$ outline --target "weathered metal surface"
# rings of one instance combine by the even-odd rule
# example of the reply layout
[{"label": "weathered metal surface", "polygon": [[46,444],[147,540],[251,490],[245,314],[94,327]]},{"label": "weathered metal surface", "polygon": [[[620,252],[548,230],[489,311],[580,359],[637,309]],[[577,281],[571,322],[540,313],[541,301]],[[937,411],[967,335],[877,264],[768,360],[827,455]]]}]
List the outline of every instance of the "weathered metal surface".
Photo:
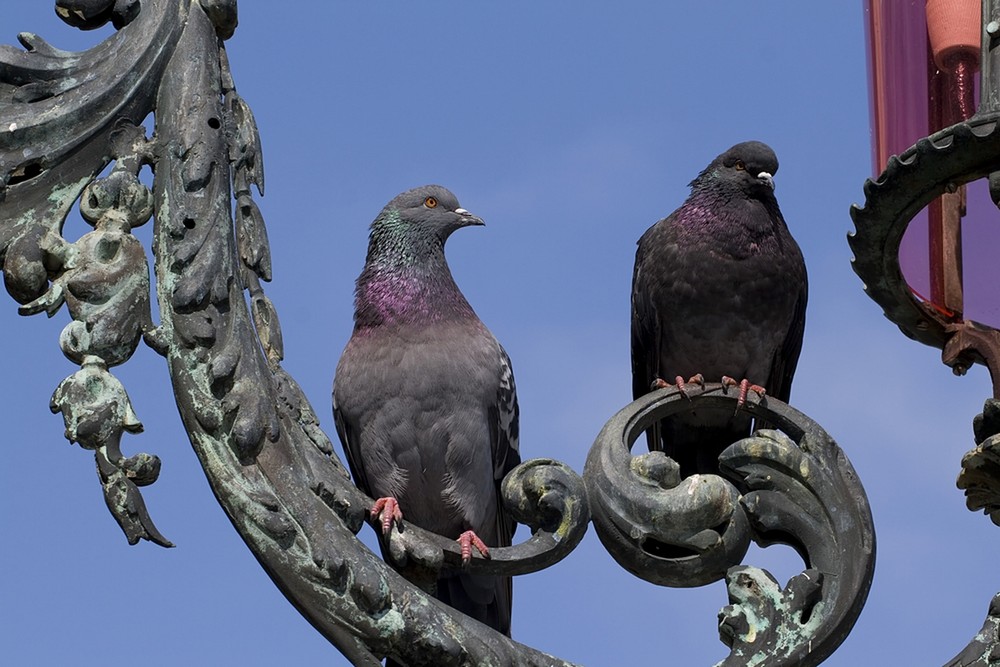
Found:
[{"label": "weathered metal surface", "polygon": [[[232,34],[236,24],[236,2],[155,0],[139,3],[65,1],[58,6],[70,24],[91,28],[110,20],[122,30],[84,55],[58,52],[33,35],[21,37],[27,51],[0,49],[0,91],[9,103],[0,108],[0,178],[5,186],[0,211],[0,249],[8,291],[23,305],[22,313],[53,312],[66,302],[73,319],[60,341],[66,355],[83,366],[58,387],[51,405],[65,416],[68,437],[95,451],[106,499],[131,543],[141,537],[169,545],[150,522],[137,487],[156,480],[160,460],[145,453],[126,458],[120,452],[120,434],[142,430],[124,388],[106,369],[129,359],[141,337],[166,358],[182,419],[219,503],[272,579],[301,612],[354,663],[374,665],[387,655],[411,664],[470,665],[568,665],[515,642],[436,602],[393,572],[355,537],[372,502],[355,489],[296,382],[281,369],[282,341],[276,310],[260,286],[271,277],[270,253],[263,220],[250,188],[264,189],[260,141],[249,105],[236,94],[220,39]],[[560,560],[578,544],[590,523],[582,479],[565,466],[549,460],[528,461],[508,477],[503,490],[517,518],[534,529],[526,543],[492,551],[492,560],[474,559],[472,571],[533,572]],[[393,538],[400,552],[433,568],[459,563],[457,544],[409,526]],[[151,325],[149,272],[142,247],[129,232],[155,212],[153,244],[161,325]],[[81,212],[96,228],[73,244],[60,237],[62,221],[82,191]],[[152,195],[135,177],[143,163],[156,166]],[[155,109],[155,138],[148,141],[138,123]],[[116,163],[108,178],[93,180],[113,159]]]},{"label": "weathered metal surface", "polygon": [[[686,397],[673,387],[656,391],[633,402],[609,421],[595,443],[588,458],[585,473],[596,531],[611,554],[630,572],[656,584],[676,586],[699,585],[726,577],[731,604],[720,612],[720,634],[732,651],[722,665],[814,665],[824,660],[845,639],[864,605],[874,571],[875,539],[871,514],[862,485],[842,451],[816,423],[776,399],[752,397],[741,409],[781,430],[765,429],[728,447],[719,457],[722,475],[693,475],[681,481],[674,463],[658,451],[631,458],[629,449],[649,425],[667,416],[698,408],[738,408],[735,392],[725,393],[723,385],[709,384],[704,389],[691,387]],[[807,568],[782,589],[765,570],[739,566],[751,538],[762,546],[778,543],[790,544],[802,555]]]},{"label": "weathered metal surface", "polygon": [[1000,399],[991,399],[986,401],[983,411],[974,419],[974,432],[977,445],[974,449],[966,453],[962,460],[962,468],[957,481],[957,486],[965,491],[967,505],[970,510],[977,511],[981,510],[990,517],[994,524],[1000,526]]},{"label": "weathered metal surface", "polygon": [[950,337],[947,324],[939,313],[916,298],[907,286],[899,265],[899,245],[909,221],[932,200],[955,186],[985,177],[1000,168],[1000,115],[991,114],[985,117],[978,116],[925,138],[899,156],[891,157],[884,172],[875,180],[867,180],[864,186],[866,200],[863,207],[852,206],[851,213],[857,231],[847,237],[854,256],[853,268],[864,283],[866,293],[882,307],[887,318],[894,322],[909,337],[931,346],[942,348]]},{"label": "weathered metal surface", "polygon": [[[238,24],[235,0],[59,0],[56,8],[69,24],[90,29],[111,21],[120,31],[90,51],[77,55],[53,49],[36,36],[21,36],[26,51],[0,46],[0,254],[7,288],[26,314],[56,311],[65,302],[72,318],[59,343],[81,369],[59,384],[51,407],[64,415],[67,437],[94,451],[107,503],[131,543],[142,538],[169,545],[150,520],[138,488],[157,479],[161,462],[149,453],[124,456],[121,435],[142,428],[124,388],[108,369],[129,359],[141,338],[166,359],[180,415],[218,501],[272,580],[306,618],[356,665],[376,665],[386,656],[413,665],[565,665],[570,664],[512,641],[434,600],[392,570],[356,539],[373,501],[356,490],[299,386],[280,366],[284,353],[277,310],[263,291],[272,274],[267,232],[252,190],[263,193],[264,175],[258,130],[249,106],[236,92],[223,43]],[[516,519],[532,528],[528,540],[472,559],[470,571],[507,576],[534,572],[558,563],[580,543],[596,508],[598,533],[615,557],[637,575],[663,585],[692,586],[727,577],[730,598],[720,617],[720,634],[732,651],[724,665],[816,664],[840,643],[864,602],[875,551],[864,493],[838,447],[811,421],[777,401],[747,404],[746,410],[778,426],[727,448],[720,461],[722,474],[680,480],[675,464],[660,453],[632,457],[627,449],[647,424],[690,403],[667,390],[640,399],[613,418],[593,448],[584,479],[560,462],[538,458],[519,465],[503,482],[504,500]],[[406,523],[390,535],[390,555],[431,573],[461,564],[459,544]],[[751,539],[765,545],[780,538],[798,548],[809,565],[782,590],[763,570],[738,566]],[[148,262],[131,230],[152,215],[159,326],[152,327]],[[76,201],[94,230],[72,244],[61,237],[63,220]],[[711,386],[691,401],[735,405]],[[144,164],[155,167],[152,193],[136,178]],[[156,122],[152,138],[140,125],[151,112]]]},{"label": "weathered metal surface", "polygon": [[[143,247],[130,231],[146,222],[152,213],[152,194],[138,179],[139,168],[151,159],[140,121],[153,109],[153,93],[184,16],[179,4],[162,3],[115,37],[80,55],[54,49],[34,34],[19,36],[27,52],[0,46],[0,86],[5,102],[0,109],[0,240],[5,284],[24,316],[44,312],[52,317],[65,303],[72,319],[59,338],[63,353],[82,368],[59,384],[51,400],[52,411],[63,413],[68,439],[94,451],[107,505],[131,544],[144,538],[164,546],[172,546],[151,521],[138,487],[156,481],[160,459],[144,452],[128,458],[121,453],[121,433],[143,430],[123,385],[107,370],[130,359],[143,333],[151,328],[149,268]],[[94,229],[71,244],[60,234],[67,213],[80,194],[80,211]],[[69,7],[70,23],[91,25],[95,7]],[[108,10],[106,19],[117,16],[123,25],[137,16]],[[117,165],[106,178],[93,179],[113,158]]]},{"label": "weathered metal surface", "polygon": [[982,627],[966,648],[943,667],[994,667],[1000,660],[1000,594],[996,594],[991,601],[987,616]]}]

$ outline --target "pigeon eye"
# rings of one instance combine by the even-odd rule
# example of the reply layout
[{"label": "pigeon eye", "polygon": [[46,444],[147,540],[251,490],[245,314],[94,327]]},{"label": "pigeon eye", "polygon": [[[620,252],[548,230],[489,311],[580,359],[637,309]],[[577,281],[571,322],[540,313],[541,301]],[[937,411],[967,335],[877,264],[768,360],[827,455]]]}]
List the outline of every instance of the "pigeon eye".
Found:
[{"label": "pigeon eye", "polygon": [[744,171],[746,168],[745,163],[741,160],[737,160],[734,165],[735,169],[739,171]]},{"label": "pigeon eye", "polygon": [[437,199],[429,195],[424,201],[424,205],[428,208],[435,208],[438,204]]}]

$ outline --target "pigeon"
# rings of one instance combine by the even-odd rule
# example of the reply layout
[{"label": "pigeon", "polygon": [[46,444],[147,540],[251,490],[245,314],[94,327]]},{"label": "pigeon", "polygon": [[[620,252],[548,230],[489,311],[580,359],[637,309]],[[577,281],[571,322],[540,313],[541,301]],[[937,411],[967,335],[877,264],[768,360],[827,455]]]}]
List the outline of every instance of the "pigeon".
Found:
[{"label": "pigeon", "polygon": [[[511,363],[504,349],[481,321],[455,283],[444,254],[444,243],[455,229],[485,223],[461,207],[454,194],[439,185],[428,185],[401,193],[389,202],[372,223],[366,263],[356,283],[354,328],[336,369],[333,392],[335,422],[354,480],[361,490],[377,500],[371,514],[382,521],[381,547],[385,555],[392,524],[403,520],[460,542],[465,562],[475,549],[487,557],[491,546],[510,546],[515,524],[508,516],[500,497],[500,484],[507,473],[520,462],[518,446],[519,412]],[[476,575],[460,570],[444,570],[432,592],[441,601],[503,633],[510,636],[512,584],[510,577]]]},{"label": "pigeon", "polygon": [[[689,384],[711,381],[740,386],[741,403],[748,389],[787,402],[803,339],[807,293],[807,275],[802,253],[788,230],[774,194],[773,177],[779,166],[772,148],[756,140],[737,144],[719,155],[690,183],[691,194],[678,209],[652,226],[639,238],[632,283],[631,342],[634,399],[643,396],[654,386],[676,385],[685,394]],[[650,451],[662,450],[679,464],[681,476],[718,471],[718,454],[730,444],[750,434],[752,420],[747,414],[726,410],[701,410],[665,419],[646,431]]]}]

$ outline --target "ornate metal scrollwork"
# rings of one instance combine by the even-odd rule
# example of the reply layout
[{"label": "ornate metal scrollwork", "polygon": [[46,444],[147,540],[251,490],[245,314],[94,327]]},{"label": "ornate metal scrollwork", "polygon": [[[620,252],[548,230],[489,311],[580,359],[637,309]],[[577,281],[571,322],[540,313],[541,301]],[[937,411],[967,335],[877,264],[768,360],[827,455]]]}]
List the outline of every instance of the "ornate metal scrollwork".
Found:
[{"label": "ornate metal scrollwork", "polygon": [[[964,490],[969,510],[982,510],[1000,526],[1000,453],[997,449],[1000,417],[1000,331],[963,318],[959,315],[945,316],[928,303],[916,298],[904,279],[899,262],[899,245],[910,221],[935,198],[973,180],[988,179],[993,203],[1000,203],[1000,40],[997,31],[1000,1],[984,0],[982,7],[980,106],[973,117],[927,136],[897,156],[892,156],[877,179],[865,181],[865,206],[850,209],[857,230],[847,238],[855,255],[852,267],[864,282],[866,293],[883,308],[884,314],[909,337],[942,350],[942,359],[956,374],[963,375],[973,363],[981,363],[989,368],[994,394],[973,424],[977,446],[963,457],[957,485]],[[1000,638],[997,633],[998,597],[994,597],[984,628],[948,666],[994,664],[1000,652]]]},{"label": "ornate metal scrollwork", "polygon": [[981,510],[990,517],[994,524],[1000,525],[1000,400],[990,399],[985,402],[983,412],[976,416],[973,425],[977,446],[965,454],[961,464],[962,468],[956,484],[965,491],[968,508],[973,511]]},{"label": "ornate metal scrollwork", "polygon": [[952,126],[923,139],[897,157],[893,156],[879,179],[866,181],[864,188],[866,200],[864,207],[853,206],[850,212],[857,230],[847,238],[854,256],[852,266],[864,283],[866,293],[883,308],[886,317],[898,325],[905,336],[942,349],[954,333],[931,307],[916,298],[907,286],[899,265],[899,246],[908,222],[934,199],[952,188],[987,176],[1000,168],[1000,115],[992,113]]},{"label": "ornate metal scrollwork", "polygon": [[[974,511],[982,510],[996,525],[1000,525],[1000,401],[992,397],[985,402],[983,412],[974,418],[973,427],[977,446],[963,456],[960,473],[957,482],[958,487],[964,490],[968,509]],[[1000,655],[1000,592],[991,601],[987,617],[982,628],[963,651],[952,660],[944,667],[968,667],[994,665]]]},{"label": "ornate metal scrollwork", "polygon": [[[231,35],[236,23],[236,2],[152,0],[136,3],[61,0],[57,7],[72,25],[91,28],[112,20],[120,32],[83,55],[60,52],[32,34],[20,36],[27,51],[0,49],[0,82],[14,103],[0,109],[0,193],[0,249],[7,288],[27,313],[54,311],[65,300],[74,319],[60,341],[65,353],[84,367],[59,386],[52,407],[64,413],[69,437],[96,451],[108,502],[131,542],[141,536],[169,546],[148,519],[136,487],[156,479],[159,460],[143,453],[126,459],[118,448],[121,432],[141,429],[124,388],[106,369],[131,357],[140,337],[167,359],[179,411],[211,486],[235,527],[280,589],[312,623],[356,665],[377,665],[383,656],[439,665],[521,664],[556,665],[569,664],[515,642],[434,601],[390,569],[355,538],[371,501],[355,489],[298,385],[279,365],[284,353],[276,311],[260,285],[271,278],[270,257],[262,215],[251,197],[251,184],[262,190],[263,174],[259,140],[250,107],[237,95],[220,40]],[[471,569],[512,574],[534,571],[560,560],[580,542],[590,520],[582,480],[566,466],[547,459],[524,462],[505,482],[504,494],[516,517],[534,529],[526,543],[494,550],[492,560],[475,559]],[[455,544],[409,525],[393,539],[403,555],[431,567],[453,566],[461,559]],[[161,325],[151,326],[148,271],[143,250],[128,231],[147,219],[155,211],[153,249]],[[63,221],[82,191],[81,211],[96,229],[73,244],[60,237]],[[143,163],[156,168],[152,195],[135,177]],[[139,123],[155,110],[155,133],[148,141]],[[112,159],[117,163],[108,178],[93,180]]]},{"label": "ornate metal scrollwork", "polygon": [[966,648],[943,667],[988,667],[996,664],[1000,653],[1000,594],[996,594],[990,602],[987,617],[981,629]]},{"label": "ornate metal scrollwork", "polygon": [[[731,604],[720,612],[720,635],[733,651],[723,664],[809,665],[821,662],[841,643],[854,624],[865,601],[873,573],[875,548],[873,524],[865,494],[850,463],[836,444],[816,423],[776,399],[750,400],[741,409],[779,429],[765,429],[728,447],[720,456],[721,475],[694,475],[680,481],[675,463],[658,451],[634,457],[628,451],[646,428],[663,418],[695,407],[736,409],[737,397],[725,394],[722,385],[708,385],[703,391],[689,390],[689,399],[673,388],[659,390],[635,401],[610,420],[595,443],[588,458],[585,474],[596,530],[609,551],[624,568],[653,583],[676,586],[698,585],[726,577]],[[805,560],[806,569],[782,589],[769,573],[753,567],[738,567],[751,538],[762,546],[781,542],[793,546]]]},{"label": "ornate metal scrollwork", "polygon": [[[138,433],[143,429],[124,387],[108,370],[130,359],[142,335],[151,329],[149,268],[144,249],[130,231],[146,222],[152,213],[152,194],[138,179],[139,169],[152,158],[142,129],[137,126],[152,107],[151,87],[134,84],[130,70],[154,79],[163,68],[172,31],[165,6],[146,15],[132,31],[143,31],[152,37],[147,41],[127,39],[123,32],[79,57],[53,48],[35,35],[21,34],[26,53],[0,47],[0,82],[10,87],[11,104],[4,107],[0,152],[0,251],[7,290],[22,305],[19,311],[23,316],[44,312],[52,317],[65,302],[73,321],[63,329],[59,345],[66,356],[82,368],[61,382],[52,397],[51,410],[63,413],[67,439],[95,452],[105,500],[131,544],[145,538],[163,546],[173,546],[154,526],[138,488],[156,481],[160,466],[158,457],[143,453],[126,458],[119,447],[123,432]],[[71,244],[59,232],[72,204],[80,196],[80,213],[95,229]],[[70,20],[90,25],[91,15],[79,7]],[[107,177],[93,180],[112,158],[117,164]]]},{"label": "ornate metal scrollwork", "polygon": [[[6,287],[27,314],[56,311],[65,302],[73,319],[59,341],[64,353],[82,368],[59,385],[51,404],[65,419],[67,437],[95,451],[108,506],[132,543],[141,538],[169,545],[151,522],[137,488],[156,480],[160,462],[154,455],[122,455],[121,434],[142,429],[125,389],[108,369],[129,360],[140,339],[165,357],[182,420],[214,493],[238,532],[278,587],[309,621],[356,665],[376,665],[387,656],[415,665],[566,665],[570,664],[512,641],[432,599],[391,569],[356,539],[373,501],[356,490],[297,382],[281,368],[284,352],[277,310],[262,290],[272,273],[266,227],[251,190],[264,191],[260,139],[250,107],[236,92],[223,43],[237,26],[235,0],[59,0],[57,8],[69,24],[92,29],[110,20],[120,31],[83,55],[57,51],[35,35],[21,35],[24,51],[0,46],[0,92],[13,102],[0,108],[0,245]],[[561,560],[580,543],[592,518],[607,549],[630,571],[656,584],[691,587],[726,577],[731,603],[720,612],[720,635],[732,651],[726,665],[814,664],[833,651],[856,620],[871,578],[875,544],[864,493],[840,450],[816,424],[778,401],[748,403],[743,409],[777,426],[732,445],[720,459],[721,473],[680,479],[676,465],[659,452],[632,457],[629,450],[637,435],[653,420],[691,405],[673,391],[660,391],[636,401],[610,421],[591,451],[584,480],[564,464],[544,458],[523,462],[503,481],[504,502],[532,536],[467,565],[475,573],[513,575],[538,571]],[[462,565],[458,544],[404,522],[390,536],[390,557],[431,574]],[[792,543],[808,564],[783,590],[766,571],[739,565],[751,541]],[[152,325],[148,263],[143,248],[130,232],[152,215],[159,326]],[[73,243],[60,235],[66,216],[76,201],[94,230]],[[736,402],[712,385],[690,401],[732,407]],[[137,178],[145,164],[154,167],[152,192]],[[156,124],[151,137],[142,126],[151,112]]]}]

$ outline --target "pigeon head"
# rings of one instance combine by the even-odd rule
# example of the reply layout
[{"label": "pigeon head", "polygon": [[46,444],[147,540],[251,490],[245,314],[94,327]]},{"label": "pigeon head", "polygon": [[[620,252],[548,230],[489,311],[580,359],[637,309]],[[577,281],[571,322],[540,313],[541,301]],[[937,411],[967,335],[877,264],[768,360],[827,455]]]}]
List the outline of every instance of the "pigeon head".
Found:
[{"label": "pigeon head", "polygon": [[482,219],[461,208],[455,195],[446,188],[436,185],[427,185],[401,193],[391,200],[372,223],[369,250],[369,259],[391,257],[405,264],[417,263],[426,258],[442,254],[444,244],[450,234],[461,227],[485,224]]},{"label": "pigeon head", "polygon": [[372,223],[366,262],[356,284],[355,315],[356,328],[363,329],[390,323],[414,323],[454,317],[474,317],[474,313],[455,283],[445,258],[444,245],[451,233],[460,227],[484,224],[482,220],[460,207],[456,198],[449,190],[437,185],[428,185],[401,193],[387,204]]},{"label": "pigeon head", "polygon": [[772,149],[767,145],[758,141],[749,141],[737,144],[721,154],[690,184],[693,188],[714,187],[724,184],[737,187],[748,195],[754,197],[771,196],[774,189],[773,177],[778,168],[778,160]]}]

